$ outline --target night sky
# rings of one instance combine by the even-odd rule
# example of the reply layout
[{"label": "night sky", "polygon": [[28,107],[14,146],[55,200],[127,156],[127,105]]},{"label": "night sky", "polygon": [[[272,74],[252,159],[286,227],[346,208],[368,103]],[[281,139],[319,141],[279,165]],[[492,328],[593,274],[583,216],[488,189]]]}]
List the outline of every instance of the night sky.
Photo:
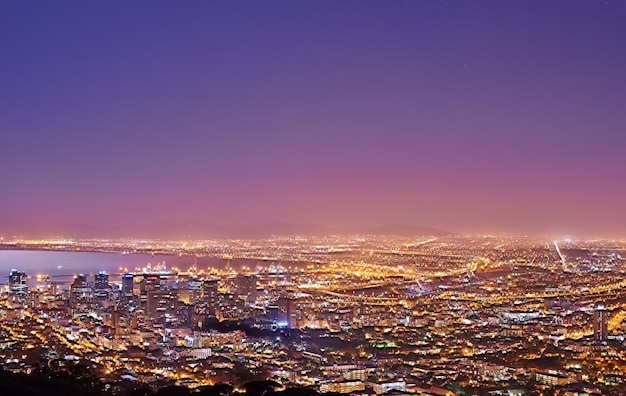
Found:
[{"label": "night sky", "polygon": [[626,1],[566,1],[164,1],[1,1],[0,12],[0,233],[64,231],[79,224],[105,228],[176,222],[246,225],[270,222],[311,223],[326,226],[369,226],[396,223],[430,226],[460,232],[541,232],[626,236]]}]

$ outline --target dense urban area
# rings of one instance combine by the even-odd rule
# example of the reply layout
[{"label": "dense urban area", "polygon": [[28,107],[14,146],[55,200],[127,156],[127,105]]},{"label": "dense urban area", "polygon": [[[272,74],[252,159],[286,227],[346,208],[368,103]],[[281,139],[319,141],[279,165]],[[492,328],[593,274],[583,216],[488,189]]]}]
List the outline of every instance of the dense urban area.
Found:
[{"label": "dense urban area", "polygon": [[[221,268],[202,267],[197,259],[188,269],[156,264],[139,268],[120,268],[118,273],[100,272],[60,276],[9,268],[4,276],[0,314],[0,362],[3,376],[43,373],[70,373],[75,379],[86,378],[100,391],[118,395],[140,389],[158,390],[178,385],[192,391],[227,386],[229,392],[244,392],[249,383],[265,384],[274,390],[300,389],[323,393],[363,395],[626,395],[626,360],[624,334],[626,330],[626,293],[625,260],[626,240],[580,240],[454,235],[416,238],[366,235],[322,237],[277,237],[260,240],[170,241],[142,240],[1,240],[1,250],[46,250],[102,252],[128,256],[139,254],[221,258],[226,264]],[[229,260],[245,260],[250,265],[235,269]]]}]

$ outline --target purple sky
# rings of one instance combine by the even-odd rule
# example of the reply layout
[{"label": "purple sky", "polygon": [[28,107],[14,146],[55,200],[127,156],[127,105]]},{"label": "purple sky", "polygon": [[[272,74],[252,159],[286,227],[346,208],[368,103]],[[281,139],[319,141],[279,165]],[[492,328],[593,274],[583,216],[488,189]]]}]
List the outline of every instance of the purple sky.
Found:
[{"label": "purple sky", "polygon": [[329,226],[363,226],[397,223],[434,226],[454,231],[554,232],[626,236],[626,1],[323,1],[51,2],[3,1],[0,8],[0,233],[63,229],[76,223],[106,227],[187,221],[242,225],[269,222],[312,223]]}]

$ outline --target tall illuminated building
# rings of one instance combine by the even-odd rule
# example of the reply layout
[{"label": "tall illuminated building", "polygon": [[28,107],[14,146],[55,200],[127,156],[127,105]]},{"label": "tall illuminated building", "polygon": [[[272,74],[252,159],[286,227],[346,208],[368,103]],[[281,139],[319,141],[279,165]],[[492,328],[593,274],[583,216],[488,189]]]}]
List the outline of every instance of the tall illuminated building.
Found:
[{"label": "tall illuminated building", "polygon": [[94,284],[94,290],[93,292],[94,298],[101,301],[109,299],[110,295],[109,275],[102,271],[95,275]]},{"label": "tall illuminated building", "polygon": [[289,295],[285,296],[282,296],[278,299],[277,304],[279,308],[280,313],[280,317],[276,324],[280,327],[285,327],[291,329],[297,328],[301,326],[302,318],[302,313],[298,306],[297,301],[293,296]]},{"label": "tall illuminated building", "polygon": [[14,295],[21,296],[26,296],[28,292],[28,277],[26,273],[22,271],[18,271],[17,269],[12,269],[9,276],[9,283],[10,293]]},{"label": "tall illuminated building", "polygon": [[87,281],[86,276],[81,274],[76,277],[73,282],[70,286],[70,306],[75,307],[79,304],[85,303],[89,301],[90,297],[90,288]]},{"label": "tall illuminated building", "polygon": [[147,292],[146,311],[145,310],[146,315],[149,319],[156,320],[163,324],[177,319],[179,312],[178,290],[154,290]]},{"label": "tall illuminated building", "polygon": [[245,299],[249,303],[255,303],[257,296],[257,279],[256,275],[238,274],[236,278],[236,294],[240,297]]},{"label": "tall illuminated building", "polygon": [[597,304],[594,310],[593,319],[594,340],[599,341],[606,341],[608,337],[608,317],[609,313],[604,304]]},{"label": "tall illuminated building", "polygon": [[162,280],[160,275],[156,274],[142,274],[143,279],[139,283],[139,292],[140,306],[145,309],[146,307],[149,292],[162,290]]},{"label": "tall illuminated building", "polygon": [[122,274],[122,284],[120,300],[121,302],[126,303],[133,301],[134,291],[134,274]]},{"label": "tall illuminated building", "polygon": [[218,279],[208,279],[210,280],[205,280],[202,286],[202,297],[203,301],[206,305],[207,309],[207,314],[211,316],[216,316],[216,311],[219,305],[219,297],[218,286],[219,282]]},{"label": "tall illuminated building", "polygon": [[195,278],[193,278],[188,281],[187,288],[189,295],[189,304],[194,304],[200,301],[202,296],[203,281]]}]

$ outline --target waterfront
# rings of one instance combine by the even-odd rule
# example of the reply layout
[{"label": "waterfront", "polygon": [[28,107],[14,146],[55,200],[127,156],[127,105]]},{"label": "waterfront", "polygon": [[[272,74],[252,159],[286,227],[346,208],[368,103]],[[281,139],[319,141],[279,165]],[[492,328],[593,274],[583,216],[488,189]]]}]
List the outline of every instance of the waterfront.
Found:
[{"label": "waterfront", "polygon": [[[195,264],[196,268],[206,271],[225,271],[229,270],[240,272],[249,269],[254,269],[258,266],[265,267],[277,263],[273,261],[241,258],[226,259],[217,257],[207,256],[198,257],[191,255],[159,254],[126,254],[111,252],[60,251],[44,250],[0,250],[0,271],[2,278],[6,278],[12,269],[19,269],[31,275],[30,283],[33,284],[35,276],[39,274],[48,275],[60,281],[72,279],[76,274],[95,274],[101,271],[111,274],[118,274],[126,272],[141,272],[145,269],[164,265],[167,270],[176,269],[184,273]],[[112,277],[112,280],[119,280],[119,277]],[[298,265],[293,263],[289,265]]]}]

